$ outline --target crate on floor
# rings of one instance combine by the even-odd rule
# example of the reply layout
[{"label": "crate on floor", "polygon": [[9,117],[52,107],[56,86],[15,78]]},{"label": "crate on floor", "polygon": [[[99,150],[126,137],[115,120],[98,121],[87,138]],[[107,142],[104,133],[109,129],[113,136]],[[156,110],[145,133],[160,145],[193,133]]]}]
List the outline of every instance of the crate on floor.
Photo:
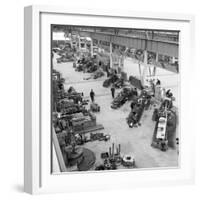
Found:
[{"label": "crate on floor", "polygon": [[95,104],[94,102],[90,104],[90,110],[93,112],[100,112],[100,107],[96,102]]}]

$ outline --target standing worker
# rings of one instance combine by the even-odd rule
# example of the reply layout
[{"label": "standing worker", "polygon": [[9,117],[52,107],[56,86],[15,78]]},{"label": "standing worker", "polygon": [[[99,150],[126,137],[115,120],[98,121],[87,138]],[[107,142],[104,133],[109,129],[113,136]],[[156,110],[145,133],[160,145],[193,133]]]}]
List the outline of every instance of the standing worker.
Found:
[{"label": "standing worker", "polygon": [[111,90],[112,98],[115,98],[115,89],[114,85],[112,85]]},{"label": "standing worker", "polygon": [[109,65],[110,67],[110,63],[111,62],[107,63],[106,68],[107,77],[111,76],[110,75],[110,69]]},{"label": "standing worker", "polygon": [[110,74],[108,67],[106,67],[107,78],[108,76],[109,78]]},{"label": "standing worker", "polygon": [[135,95],[133,96],[138,96],[137,88],[134,88],[133,94]]},{"label": "standing worker", "polygon": [[91,101],[94,102],[94,98],[95,94],[93,90],[94,89],[91,89],[90,94]]},{"label": "standing worker", "polygon": [[158,78],[156,84],[157,85],[161,85],[161,82]]}]

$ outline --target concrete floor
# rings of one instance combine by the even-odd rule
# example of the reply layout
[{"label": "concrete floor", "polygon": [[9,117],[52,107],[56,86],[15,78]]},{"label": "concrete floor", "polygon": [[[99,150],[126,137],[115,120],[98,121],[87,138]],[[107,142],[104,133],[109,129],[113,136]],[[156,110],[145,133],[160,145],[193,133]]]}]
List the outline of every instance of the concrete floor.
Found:
[{"label": "concrete floor", "polygon": [[[53,67],[62,74],[64,79],[66,79],[65,86],[66,89],[72,86],[79,92],[83,91],[86,98],[89,98],[89,93],[92,87],[96,94],[95,101],[100,105],[101,109],[100,113],[96,113],[97,123],[102,124],[105,129],[97,132],[103,132],[111,135],[111,140],[106,142],[102,141],[97,141],[85,143],[84,147],[90,149],[95,153],[96,157],[96,161],[95,166],[102,163],[100,156],[101,152],[108,152],[109,148],[113,142],[117,145],[121,143],[121,154],[130,154],[135,156],[136,164],[136,168],[144,168],[167,167],[178,167],[178,157],[176,149],[169,149],[166,153],[152,147],[151,146],[152,137],[155,124],[151,119],[152,117],[153,109],[146,111],[145,110],[141,119],[141,126],[137,128],[129,128],[126,122],[126,118],[130,111],[130,102],[125,103],[122,107],[116,110],[111,109],[110,107],[112,99],[110,93],[110,89],[102,87],[103,80],[107,78],[105,77],[96,80],[85,80],[83,79],[91,75],[86,73],[80,72],[76,72],[72,66],[72,63],[65,63],[57,64],[54,57]],[[130,65],[131,60],[125,60],[125,69],[127,70],[133,65]],[[166,71],[165,74],[169,74],[172,72]],[[176,75],[172,75],[172,77]],[[116,91],[119,92],[120,90]]]}]

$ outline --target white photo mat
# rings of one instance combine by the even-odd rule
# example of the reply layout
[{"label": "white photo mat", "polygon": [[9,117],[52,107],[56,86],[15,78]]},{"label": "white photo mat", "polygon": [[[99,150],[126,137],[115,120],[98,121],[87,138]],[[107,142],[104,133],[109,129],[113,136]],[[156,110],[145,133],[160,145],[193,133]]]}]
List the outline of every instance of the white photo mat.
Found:
[{"label": "white photo mat", "polygon": [[[25,191],[31,193],[44,193],[59,192],[82,191],[98,189],[110,189],[129,188],[141,186],[169,185],[192,182],[194,177],[194,131],[191,131],[191,127],[188,122],[192,122],[192,111],[188,108],[192,101],[188,92],[190,92],[193,63],[192,51],[194,43],[193,38],[193,17],[186,15],[158,14],[152,13],[144,13],[116,11],[106,11],[77,9],[43,6],[28,7],[25,11],[25,85],[25,118],[30,119],[25,125]],[[180,115],[179,120],[180,126],[180,154],[179,167],[170,169],[162,168],[157,169],[135,170],[108,172],[100,172],[68,173],[60,175],[51,174],[51,112],[50,108],[51,84],[51,24],[94,26],[151,29],[174,30],[180,30],[179,57],[181,79],[180,82]]]}]

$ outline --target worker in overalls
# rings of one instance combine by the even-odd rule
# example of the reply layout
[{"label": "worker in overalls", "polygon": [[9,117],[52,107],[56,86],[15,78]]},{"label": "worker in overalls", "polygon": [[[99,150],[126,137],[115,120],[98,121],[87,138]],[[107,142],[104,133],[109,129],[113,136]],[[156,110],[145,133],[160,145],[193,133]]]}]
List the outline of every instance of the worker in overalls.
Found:
[{"label": "worker in overalls", "polygon": [[94,89],[91,89],[90,94],[91,101],[94,102],[94,98],[95,94],[93,90]]},{"label": "worker in overalls", "polygon": [[114,85],[112,85],[111,89],[111,93],[113,100],[115,97],[115,89]]},{"label": "worker in overalls", "polygon": [[161,85],[161,82],[158,78],[156,84],[157,85]]}]

